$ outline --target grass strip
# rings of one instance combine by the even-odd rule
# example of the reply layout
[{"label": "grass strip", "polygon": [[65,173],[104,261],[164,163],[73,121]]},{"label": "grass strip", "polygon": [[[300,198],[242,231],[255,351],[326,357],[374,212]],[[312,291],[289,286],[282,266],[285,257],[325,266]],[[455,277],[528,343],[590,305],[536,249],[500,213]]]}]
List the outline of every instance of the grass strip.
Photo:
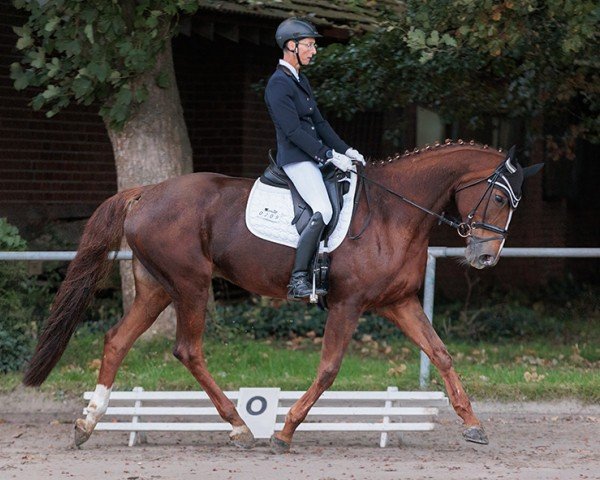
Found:
[{"label": "grass strip", "polygon": [[[591,403],[600,402],[600,348],[597,344],[552,345],[539,341],[515,343],[483,343],[451,342],[446,345],[454,360],[454,365],[471,397],[478,400],[500,400],[515,401],[572,398]],[[278,387],[285,390],[305,390],[310,386],[318,366],[321,338],[315,337],[283,341],[241,339],[233,341],[206,340],[205,351],[210,371],[219,385],[226,390],[235,390],[241,387]],[[332,390],[382,390],[393,384],[402,390],[419,390],[419,350],[407,341],[377,342],[367,335],[360,341],[353,341]],[[119,390],[142,386],[147,390],[191,390],[200,388],[194,378],[172,355],[173,341],[163,338],[137,343],[127,356],[117,375],[114,389]],[[58,394],[79,397],[84,390],[94,390],[102,353],[102,336],[81,329],[74,337],[60,362],[41,389]],[[0,392],[12,391],[20,382],[20,376],[15,373],[0,375]],[[437,370],[432,367],[431,390],[443,390],[443,383]]]}]

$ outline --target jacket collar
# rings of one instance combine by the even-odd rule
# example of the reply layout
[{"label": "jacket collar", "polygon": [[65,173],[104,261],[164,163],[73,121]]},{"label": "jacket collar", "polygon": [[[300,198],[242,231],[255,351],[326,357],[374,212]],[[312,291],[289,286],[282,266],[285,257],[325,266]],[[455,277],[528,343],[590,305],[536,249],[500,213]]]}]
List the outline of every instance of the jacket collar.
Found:
[{"label": "jacket collar", "polygon": [[278,63],[277,70],[282,72],[293,80],[293,83],[303,90],[306,94],[310,96],[311,94],[304,75],[299,74],[299,81],[297,81],[287,67]]},{"label": "jacket collar", "polygon": [[290,64],[284,60],[283,59],[279,59],[279,65],[285,67],[299,82],[299,72]]}]

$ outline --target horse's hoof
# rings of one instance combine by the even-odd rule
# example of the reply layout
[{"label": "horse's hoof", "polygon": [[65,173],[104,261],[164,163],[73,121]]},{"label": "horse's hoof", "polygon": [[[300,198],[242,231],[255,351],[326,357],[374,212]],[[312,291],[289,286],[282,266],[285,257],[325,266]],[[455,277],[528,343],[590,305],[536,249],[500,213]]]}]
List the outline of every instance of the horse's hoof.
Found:
[{"label": "horse's hoof", "polygon": [[230,435],[230,439],[235,446],[245,449],[249,449],[253,447],[255,443],[255,439],[252,433],[247,426],[233,428],[235,429]]},{"label": "horse's hoof", "polygon": [[290,449],[290,444],[278,438],[274,435],[271,435],[270,442],[271,452],[275,454],[280,454],[289,453]]},{"label": "horse's hoof", "polygon": [[471,426],[463,431],[463,436],[465,440],[470,442],[487,445],[489,442],[488,438],[482,426]]},{"label": "horse's hoof", "polygon": [[78,447],[87,441],[90,437],[92,432],[88,432],[85,427],[86,423],[84,419],[77,419],[75,423],[74,430],[74,446]]}]

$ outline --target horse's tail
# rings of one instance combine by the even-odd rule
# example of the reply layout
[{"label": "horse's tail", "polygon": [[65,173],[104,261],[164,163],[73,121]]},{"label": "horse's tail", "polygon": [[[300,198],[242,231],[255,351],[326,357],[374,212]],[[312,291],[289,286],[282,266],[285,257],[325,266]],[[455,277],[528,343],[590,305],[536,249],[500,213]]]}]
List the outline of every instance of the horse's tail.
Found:
[{"label": "horse's tail", "polygon": [[109,251],[119,247],[124,231],[124,223],[130,203],[139,197],[143,187],[138,187],[118,193],[101,204],[88,221],[84,230],[76,256],[69,266],[66,277],[61,285],[51,308],[50,316],[46,321],[34,354],[25,371],[23,383],[28,386],[38,386],[42,384],[63,354],[71,337],[82,318],[85,310],[91,301],[98,284],[109,272],[113,262],[108,259]]}]

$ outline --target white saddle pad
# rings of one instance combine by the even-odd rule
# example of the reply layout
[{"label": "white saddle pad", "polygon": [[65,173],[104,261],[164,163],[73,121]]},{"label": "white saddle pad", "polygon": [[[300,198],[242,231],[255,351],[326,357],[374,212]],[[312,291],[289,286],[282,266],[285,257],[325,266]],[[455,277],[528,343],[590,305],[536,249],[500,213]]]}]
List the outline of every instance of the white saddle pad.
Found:
[{"label": "white saddle pad", "polygon": [[[289,190],[264,184],[257,178],[251,191],[246,208],[246,225],[253,234],[262,239],[295,248],[298,244],[299,236],[295,226],[291,224],[294,214],[291,194]],[[348,192],[344,197],[344,203],[340,215],[339,221],[329,240],[327,251],[331,252],[340,245],[346,236],[351,222],[354,198],[356,190],[357,175],[350,175],[350,187]],[[324,251],[322,243],[319,251]]]}]

